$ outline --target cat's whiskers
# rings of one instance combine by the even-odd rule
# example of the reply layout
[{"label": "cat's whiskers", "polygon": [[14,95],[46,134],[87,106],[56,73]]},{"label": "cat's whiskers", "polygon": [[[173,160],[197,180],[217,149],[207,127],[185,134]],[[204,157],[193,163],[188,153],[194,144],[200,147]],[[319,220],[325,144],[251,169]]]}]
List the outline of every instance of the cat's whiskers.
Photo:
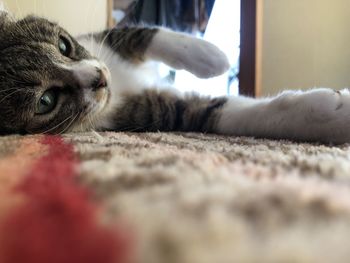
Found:
[{"label": "cat's whiskers", "polygon": [[96,115],[97,114],[92,114],[92,111],[90,111],[83,117],[80,124],[81,124],[81,130],[84,131],[93,129],[94,130],[96,129],[96,125],[94,120]]},{"label": "cat's whiskers", "polygon": [[[101,42],[100,47],[98,53],[98,57],[108,65],[114,58],[113,56],[116,52],[113,50],[117,50],[121,44],[124,40],[126,33],[124,32],[117,33],[119,34],[119,39],[110,45],[110,49],[103,49],[103,46],[108,37],[112,32],[114,30],[110,30],[106,35]],[[102,54],[103,50],[105,53],[106,54]]]},{"label": "cat's whiskers", "polygon": [[74,122],[82,112],[80,112],[82,111],[78,112],[70,122],[59,134],[60,135],[64,133],[71,127]]},{"label": "cat's whiskers", "polygon": [[105,44],[105,42],[111,33],[112,33],[113,29],[111,29],[105,36],[101,42],[101,43],[98,50],[97,57],[100,57],[101,52],[104,44]]},{"label": "cat's whiskers", "polygon": [[[29,33],[30,33],[33,38],[35,37],[35,36],[34,32],[30,29],[29,25],[24,21],[26,20],[22,20],[24,25]],[[16,7],[20,17],[23,17],[23,13],[18,2],[18,0],[15,0]],[[22,28],[22,33],[26,34],[25,33],[27,32],[23,29],[25,28]]]},{"label": "cat's whiskers", "polygon": [[122,32],[120,35],[120,37],[116,43],[114,44],[117,44],[113,47],[119,48],[120,44],[125,41],[125,37],[129,35],[128,34],[127,32]]},{"label": "cat's whiskers", "polygon": [[115,59],[113,55],[116,54],[110,49],[106,49],[105,56],[106,56],[105,60],[106,60],[108,64],[112,63],[114,59]]},{"label": "cat's whiskers", "polygon": [[71,115],[55,126],[41,133],[42,134],[47,134],[54,130],[62,125],[74,116],[74,114],[71,114]]},{"label": "cat's whiskers", "polygon": [[24,33],[22,34],[26,34],[29,33],[32,38],[35,39],[35,32],[33,31],[32,30],[29,25],[25,20],[22,20],[23,26],[22,28]]},{"label": "cat's whiskers", "polygon": [[[24,29],[17,23],[14,24],[16,29],[23,34],[25,34],[26,33]],[[17,20],[15,16],[11,13],[6,13],[7,17],[11,20],[9,21],[15,22]]]},{"label": "cat's whiskers", "polygon": [[113,53],[113,52],[108,51],[108,49],[102,49],[101,53],[98,58],[102,61],[107,65],[109,65],[109,62],[110,64],[112,58],[111,57]]},{"label": "cat's whiskers", "polygon": [[96,127],[92,119],[91,118],[90,114],[88,114],[88,119],[91,126],[91,129],[94,130],[96,129]]},{"label": "cat's whiskers", "polygon": [[123,44],[124,39],[127,34],[125,32],[121,32],[123,33],[120,33],[120,38],[118,39],[119,40],[111,44],[111,49],[114,50],[118,50],[121,44],[122,42]]},{"label": "cat's whiskers", "polygon": [[93,128],[93,126],[92,122],[90,118],[90,113],[89,113],[85,115],[81,121],[82,126],[82,130],[89,130]]},{"label": "cat's whiskers", "polygon": [[[108,55],[106,57],[109,60],[113,59],[112,58],[112,56],[110,56],[116,52],[111,51],[118,48],[119,46],[124,39],[124,35],[125,37],[126,33],[122,32],[118,34],[120,34],[120,38],[115,42],[110,45],[111,50]],[[113,29],[106,34],[106,35],[101,42],[101,43],[99,46],[98,53],[97,53],[99,58],[104,61],[106,61],[105,57],[104,59],[102,59],[101,51],[106,50],[107,49],[103,49],[103,44],[104,46],[105,42],[110,34],[113,33]],[[109,62],[105,64],[107,64],[110,62],[108,61]]]},{"label": "cat's whiskers", "polygon": [[102,61],[107,65],[109,65],[114,62],[112,61],[115,60],[115,56],[114,58],[115,52],[111,49],[102,49],[102,52],[100,56],[100,60]]}]

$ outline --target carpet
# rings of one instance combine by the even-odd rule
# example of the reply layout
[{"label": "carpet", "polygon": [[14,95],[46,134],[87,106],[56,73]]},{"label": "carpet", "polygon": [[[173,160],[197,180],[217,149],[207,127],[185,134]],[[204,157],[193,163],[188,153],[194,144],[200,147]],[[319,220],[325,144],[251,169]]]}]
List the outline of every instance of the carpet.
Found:
[{"label": "carpet", "polygon": [[334,146],[266,140],[250,138],[184,133],[80,133],[61,136],[12,136],[0,138],[0,263],[19,263],[127,262],[164,263],[289,262],[348,262],[350,257],[350,145]]}]

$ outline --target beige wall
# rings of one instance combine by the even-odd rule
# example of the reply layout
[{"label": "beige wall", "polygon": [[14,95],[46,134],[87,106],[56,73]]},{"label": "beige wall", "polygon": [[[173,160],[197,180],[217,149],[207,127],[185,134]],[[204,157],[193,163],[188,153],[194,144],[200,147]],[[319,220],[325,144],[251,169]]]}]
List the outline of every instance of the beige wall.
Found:
[{"label": "beige wall", "polygon": [[350,16],[350,0],[257,0],[263,1],[262,32],[261,63],[258,67],[261,71],[260,80],[262,95],[273,95],[284,89],[303,89],[318,86],[329,87],[338,89],[350,86]]},{"label": "beige wall", "polygon": [[5,4],[10,11],[14,13],[17,17],[21,17],[27,14],[35,14],[43,16],[60,23],[65,28],[74,35],[104,29],[107,24],[107,0],[4,0]]}]

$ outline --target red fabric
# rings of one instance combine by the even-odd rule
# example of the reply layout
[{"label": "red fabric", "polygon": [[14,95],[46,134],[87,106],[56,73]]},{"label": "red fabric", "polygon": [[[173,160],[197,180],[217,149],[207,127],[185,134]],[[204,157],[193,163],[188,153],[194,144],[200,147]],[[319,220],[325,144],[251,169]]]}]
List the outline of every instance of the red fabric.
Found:
[{"label": "red fabric", "polygon": [[2,249],[0,255],[0,262],[5,263],[107,263],[126,262],[129,244],[126,235],[116,232],[115,228],[109,228],[100,224],[97,217],[97,206],[90,201],[88,191],[76,183],[76,170],[78,162],[72,146],[63,142],[60,136],[46,136],[41,143],[48,145],[49,152],[36,163],[25,179],[15,190],[24,195],[25,199],[24,204],[13,212],[6,220],[1,230]]}]

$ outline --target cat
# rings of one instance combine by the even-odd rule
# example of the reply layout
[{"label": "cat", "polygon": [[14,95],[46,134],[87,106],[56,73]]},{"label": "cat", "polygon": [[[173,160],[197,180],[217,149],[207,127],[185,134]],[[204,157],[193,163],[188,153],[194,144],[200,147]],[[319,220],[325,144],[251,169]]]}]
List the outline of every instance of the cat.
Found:
[{"label": "cat", "polygon": [[182,33],[174,32],[164,28],[140,27],[117,28],[75,38],[57,24],[43,18],[31,16],[15,21],[10,14],[3,10],[0,14],[0,134],[61,133],[75,131],[133,131],[137,132],[174,131],[212,133],[235,136],[249,136],[265,138],[340,144],[350,142],[350,95],[347,90],[339,91],[323,88],[306,91],[285,91],[275,97],[256,99],[239,96],[211,98],[190,94],[181,94],[166,86],[160,86],[153,68],[154,62],[162,62],[175,69],[184,69],[201,78],[210,78],[221,74],[228,70],[229,64],[226,56],[215,46],[205,41]]}]

